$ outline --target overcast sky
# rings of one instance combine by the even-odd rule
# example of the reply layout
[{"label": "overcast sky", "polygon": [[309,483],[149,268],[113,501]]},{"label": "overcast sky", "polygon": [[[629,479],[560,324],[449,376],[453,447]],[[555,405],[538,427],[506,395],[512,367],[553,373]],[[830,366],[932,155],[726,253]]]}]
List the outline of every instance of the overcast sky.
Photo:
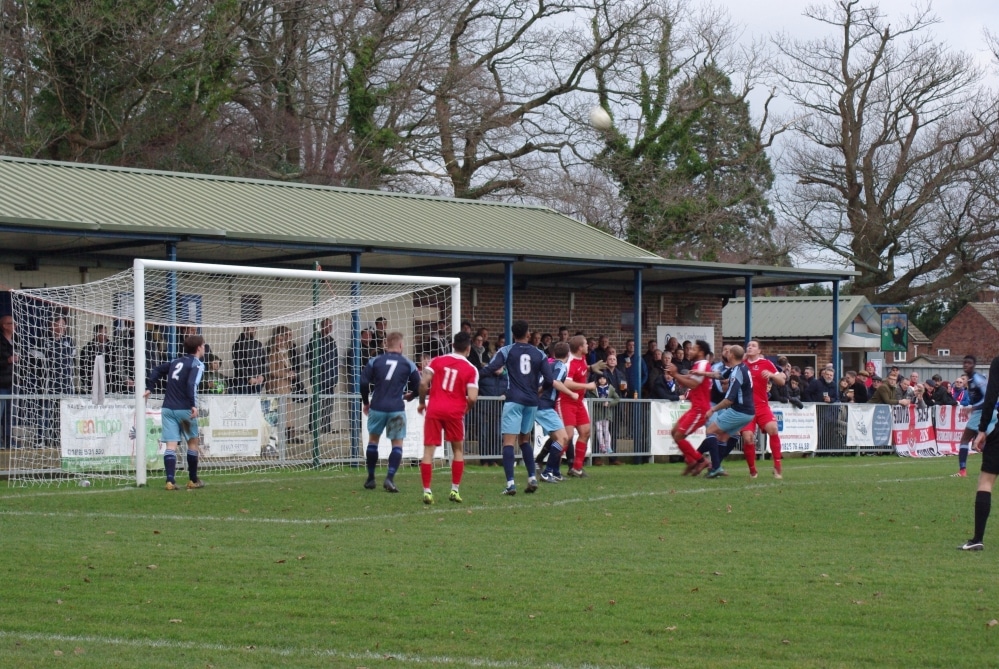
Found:
[{"label": "overcast sky", "polygon": [[[734,20],[746,27],[746,37],[769,35],[783,30],[793,35],[804,37],[818,36],[830,28],[802,15],[805,7],[815,3],[811,0],[713,0],[726,9]],[[983,28],[987,27],[994,33],[999,33],[999,0],[936,0],[932,5],[932,11],[942,21],[931,29],[941,39],[960,49],[978,54],[984,61],[986,49],[983,37]],[[901,17],[912,12],[913,0],[874,0],[863,5],[876,4],[887,17]],[[824,0],[818,4],[830,6],[829,0]]]}]

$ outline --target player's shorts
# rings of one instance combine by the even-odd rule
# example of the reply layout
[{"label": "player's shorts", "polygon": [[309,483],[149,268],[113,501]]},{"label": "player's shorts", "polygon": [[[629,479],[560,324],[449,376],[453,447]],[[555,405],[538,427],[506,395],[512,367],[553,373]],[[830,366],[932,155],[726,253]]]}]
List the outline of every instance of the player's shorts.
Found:
[{"label": "player's shorts", "polygon": [[559,430],[564,429],[564,424],[558,413],[553,408],[539,408],[536,414],[535,420],[545,433],[550,435],[552,433]]},{"label": "player's shorts", "polygon": [[999,430],[993,430],[988,433],[983,447],[982,456],[981,471],[988,474],[999,475]]},{"label": "player's shorts", "polygon": [[683,435],[688,436],[706,424],[706,410],[695,408],[691,408],[682,415],[677,421],[675,426]]},{"label": "player's shorts", "polygon": [[197,419],[191,417],[191,409],[174,409],[162,408],[161,413],[162,433],[161,440],[165,442],[179,442],[198,437],[199,433]]},{"label": "player's shorts", "polygon": [[755,426],[758,426],[761,431],[765,431],[765,426],[772,422],[776,422],[776,419],[768,403],[762,407],[757,406],[756,413],[750,423],[743,429],[753,431]]},{"label": "player's shorts", "polygon": [[505,435],[508,434],[528,434],[532,432],[536,418],[537,407],[533,406],[527,406],[512,402],[505,402],[503,408],[501,433]]},{"label": "player's shorts", "polygon": [[977,433],[981,419],[981,409],[976,409],[969,414],[967,425],[966,429]]},{"label": "player's shorts", "polygon": [[442,433],[443,439],[453,444],[464,441],[464,416],[460,417],[425,417],[424,424],[424,446],[442,446]]},{"label": "player's shorts", "polygon": [[403,440],[406,436],[406,416],[405,412],[386,412],[370,409],[367,423],[367,430],[369,434],[375,434],[380,435],[384,432],[386,437],[391,441]]},{"label": "player's shorts", "polygon": [[738,435],[741,430],[753,422],[755,416],[736,411],[731,408],[726,408],[712,416],[710,424],[717,425],[720,430],[730,436]]},{"label": "player's shorts", "polygon": [[559,402],[558,404],[558,411],[564,426],[568,425],[575,426],[585,425],[590,423],[590,419],[585,402]]}]

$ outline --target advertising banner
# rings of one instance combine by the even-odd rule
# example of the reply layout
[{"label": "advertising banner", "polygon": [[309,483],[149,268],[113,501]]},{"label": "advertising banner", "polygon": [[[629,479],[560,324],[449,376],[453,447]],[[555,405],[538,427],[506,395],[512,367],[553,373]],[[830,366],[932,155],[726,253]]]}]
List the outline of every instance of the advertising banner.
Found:
[{"label": "advertising banner", "polygon": [[911,457],[936,457],[940,455],[937,449],[934,427],[932,423],[932,408],[912,405],[907,406],[891,405],[893,424],[893,440],[897,455]]},{"label": "advertising banner", "polygon": [[867,448],[883,447],[891,444],[893,424],[891,406],[882,404],[848,404],[847,409],[846,447]]},{"label": "advertising banner", "polygon": [[933,408],[936,414],[936,437],[938,452],[942,455],[957,455],[959,451],[960,438],[967,424],[971,412],[970,407],[939,405]]},{"label": "advertising banner", "polygon": [[96,471],[125,470],[133,467],[134,440],[129,436],[133,424],[134,404],[126,401],[109,401],[99,406],[95,405],[88,399],[60,399],[61,466],[64,471]]},{"label": "advertising banner", "polygon": [[801,410],[787,405],[770,404],[776,419],[783,453],[800,452],[816,453],[818,445],[818,431],[815,405],[805,405]]},{"label": "advertising banner", "polygon": [[[659,400],[650,402],[650,447],[652,455],[681,455],[681,452],[672,437],[671,430],[681,415],[690,408],[690,402],[672,402]],[[700,445],[705,436],[705,428],[700,428],[688,437],[688,441],[696,448]]]},{"label": "advertising banner", "polygon": [[208,413],[199,417],[207,420],[207,428],[203,430],[202,456],[210,458],[231,457],[259,457],[267,441],[264,428],[264,412],[259,396],[247,395],[208,395],[202,403],[202,413]]}]

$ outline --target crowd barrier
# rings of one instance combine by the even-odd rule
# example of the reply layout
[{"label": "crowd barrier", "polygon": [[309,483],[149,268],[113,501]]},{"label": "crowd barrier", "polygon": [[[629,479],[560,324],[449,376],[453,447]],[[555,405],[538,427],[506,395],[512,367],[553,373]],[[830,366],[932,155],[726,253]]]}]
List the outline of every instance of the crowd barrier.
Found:
[{"label": "crowd barrier", "polygon": [[[801,408],[774,402],[773,409],[785,454],[862,454],[893,453],[908,457],[934,457],[958,453],[958,441],[971,413],[966,407],[910,407],[864,404],[806,404]],[[587,457],[611,458],[626,462],[647,462],[658,456],[677,457],[681,454],[670,434],[675,421],[689,408],[689,403],[652,400],[623,400],[612,402],[590,399],[591,432]],[[58,414],[50,407],[46,423],[63,424],[54,447],[64,469],[73,469],[72,460],[78,457],[81,468],[92,462],[94,440],[102,441],[102,455],[124,459],[131,455],[129,428],[134,424],[133,405],[127,398],[110,399],[104,407],[94,407],[86,397],[20,396],[22,402],[34,400],[59,407]],[[245,458],[267,456],[270,448],[282,458],[286,450],[274,440],[276,419],[260,396],[213,396],[204,420],[212,457]],[[501,419],[503,399],[483,396],[466,415],[466,458],[472,461],[499,462],[502,455]],[[356,396],[338,395],[336,404],[342,429],[336,436],[338,451],[323,451],[323,461],[360,462],[367,441],[366,418],[360,412]],[[423,455],[423,418],[416,410],[416,402],[407,403],[408,427],[403,449],[404,458],[417,459]],[[147,439],[147,460],[154,464],[162,450],[157,441],[157,408],[148,406],[147,423],[152,426]],[[37,429],[29,421],[16,419],[15,436]],[[536,428],[533,442],[536,452],[542,447],[546,437]],[[387,459],[391,446],[384,437],[379,445],[380,456]],[[703,428],[691,435],[690,442],[698,447],[704,435]],[[758,453],[766,452],[766,438],[757,438]],[[437,457],[448,457],[446,450],[438,449]],[[70,429],[83,424],[87,430]]]}]

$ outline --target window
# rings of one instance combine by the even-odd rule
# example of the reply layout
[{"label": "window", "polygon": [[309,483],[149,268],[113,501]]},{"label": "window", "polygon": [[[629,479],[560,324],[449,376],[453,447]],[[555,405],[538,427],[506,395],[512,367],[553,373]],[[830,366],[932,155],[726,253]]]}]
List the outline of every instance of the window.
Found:
[{"label": "window", "polygon": [[940,356],[950,356],[951,354],[950,349],[937,349],[937,355]]},{"label": "window", "polygon": [[902,362],[902,363],[906,362],[907,352],[905,351],[896,351],[893,355],[893,361],[897,363]]}]

